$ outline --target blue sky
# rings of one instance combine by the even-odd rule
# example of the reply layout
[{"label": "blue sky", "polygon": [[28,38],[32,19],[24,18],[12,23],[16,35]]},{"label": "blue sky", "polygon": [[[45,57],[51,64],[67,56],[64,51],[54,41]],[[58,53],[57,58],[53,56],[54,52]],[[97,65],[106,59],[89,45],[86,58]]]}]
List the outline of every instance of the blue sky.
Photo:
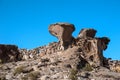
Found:
[{"label": "blue sky", "polygon": [[0,0],[0,44],[15,44],[19,46],[21,48],[26,48],[30,49],[43,45],[47,44],[50,42],[57,41],[57,39],[49,34],[48,29],[49,24],[51,24],[57,22],[67,22],[75,24],[76,30],[73,34],[73,36],[77,36],[79,32],[82,28],[93,28],[97,30],[98,31],[96,36],[102,37],[105,36],[109,37],[111,40],[110,44],[109,44],[108,48],[104,53],[105,56],[107,57],[111,57],[112,59],[116,59],[120,60],[120,49],[119,51],[120,37],[120,0]]}]

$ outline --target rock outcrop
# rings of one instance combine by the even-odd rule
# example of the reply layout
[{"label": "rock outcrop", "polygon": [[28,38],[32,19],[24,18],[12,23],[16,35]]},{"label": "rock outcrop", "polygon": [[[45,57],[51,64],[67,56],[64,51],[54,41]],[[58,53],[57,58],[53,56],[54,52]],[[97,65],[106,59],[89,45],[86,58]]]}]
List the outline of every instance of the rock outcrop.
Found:
[{"label": "rock outcrop", "polygon": [[[17,46],[9,45],[0,45],[0,59],[3,60],[8,61],[10,62],[5,64],[0,64],[0,80],[48,80],[120,80],[120,61],[115,61],[108,59],[103,56],[103,51],[106,50],[110,40],[108,37],[96,37],[95,35],[97,31],[93,29],[82,29],[76,38],[72,37],[72,33],[75,29],[74,25],[73,24],[63,23],[57,23],[49,26],[49,32],[53,35],[59,39],[59,41],[57,42],[50,43],[47,45],[38,47],[30,50],[24,49],[19,49],[19,51],[18,52]],[[23,60],[17,62],[13,62],[11,63],[10,61],[17,61],[19,57]]]},{"label": "rock outcrop", "polygon": [[109,38],[105,37],[100,37],[102,38],[95,37],[95,35],[97,31],[93,29],[82,29],[79,34],[77,38],[73,38],[72,33],[75,29],[74,25],[73,24],[63,23],[55,23],[57,24],[53,24],[49,26],[49,32],[53,35],[59,39],[59,42],[50,43],[49,45],[36,48],[32,50],[27,50],[29,51],[22,49],[24,50],[20,50],[21,53],[24,54],[23,57],[24,60],[28,60],[28,59],[32,58],[36,59],[38,56],[42,57],[48,54],[52,54],[51,55],[54,53],[60,52],[66,50],[70,48],[76,47],[80,50],[79,55],[86,61],[84,62],[88,62],[90,65],[98,67],[96,66],[104,66],[104,63],[106,63],[103,55],[103,50],[106,50],[107,48],[108,43],[110,42]]},{"label": "rock outcrop", "polygon": [[72,36],[72,32],[75,30],[74,25],[70,24],[62,23],[58,23],[50,25],[49,29],[50,33],[58,38],[60,42],[60,46],[64,48],[65,49],[70,48],[67,46],[72,46],[70,47],[76,46],[82,50],[81,52],[81,56],[85,58],[83,59],[85,59],[90,63],[95,66],[102,66],[103,64],[104,59],[103,54],[103,50],[105,50],[106,49],[109,42],[110,41],[109,38],[105,37],[101,38],[96,38],[95,35],[97,31],[93,29],[82,29],[79,34],[77,38],[75,40]]},{"label": "rock outcrop", "polygon": [[20,60],[20,56],[19,58],[20,54],[17,46],[13,45],[6,45],[0,44],[0,58],[1,62],[4,62],[2,63],[7,62],[16,61]]},{"label": "rock outcrop", "polygon": [[93,29],[82,29],[79,34],[78,37],[81,38],[85,38],[89,37],[94,38],[97,31]]},{"label": "rock outcrop", "polygon": [[[103,54],[103,49],[104,51],[107,47],[107,45],[103,39],[104,38],[92,38],[88,37],[87,39],[87,36],[85,40],[85,38],[77,38],[76,41],[76,46],[78,46],[81,50],[81,56],[82,56],[89,62],[91,62],[89,63],[97,66],[102,66],[104,62],[103,63],[104,59]],[[107,44],[109,41],[109,39],[107,38],[105,39],[108,39],[107,42],[108,40]]]},{"label": "rock outcrop", "polygon": [[74,25],[73,24],[65,23],[57,23],[55,24],[51,24],[49,27],[49,31],[50,33],[58,38],[60,42],[61,47],[63,50],[67,48],[70,43],[71,45],[72,39],[73,41],[72,33],[75,29]]}]

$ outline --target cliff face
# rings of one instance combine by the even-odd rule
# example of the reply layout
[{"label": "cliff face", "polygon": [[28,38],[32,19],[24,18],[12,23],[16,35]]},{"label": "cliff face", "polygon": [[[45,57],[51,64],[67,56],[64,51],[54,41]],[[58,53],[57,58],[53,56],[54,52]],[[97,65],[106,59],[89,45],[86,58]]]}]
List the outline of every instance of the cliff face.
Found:
[{"label": "cliff face", "polygon": [[[1,64],[0,67],[0,75],[1,75],[0,79],[16,80],[20,79],[18,80],[120,80],[120,61],[113,61],[109,59],[106,59],[103,55],[103,50],[106,50],[109,42],[110,42],[110,39],[106,37],[100,37],[102,38],[95,37],[95,35],[97,31],[93,29],[82,29],[78,35],[77,39],[72,36],[72,32],[76,29],[75,28],[73,24],[65,23],[57,23],[49,26],[49,31],[53,36],[57,37],[59,41],[57,42],[50,43],[49,45],[43,46],[30,50],[23,49],[19,49],[19,53],[17,47],[14,49],[10,47],[8,51],[6,47],[2,48],[1,46],[0,49],[1,50],[0,55],[3,55],[4,48],[6,56],[2,57],[0,57],[1,60],[4,60],[5,57],[12,54],[16,52],[20,55],[13,54],[15,59],[11,60],[10,58],[7,58],[6,62],[8,62],[12,61],[11,63]],[[18,60],[18,58],[21,59],[21,61],[19,61]],[[17,61],[17,62],[12,62],[15,61]]]}]

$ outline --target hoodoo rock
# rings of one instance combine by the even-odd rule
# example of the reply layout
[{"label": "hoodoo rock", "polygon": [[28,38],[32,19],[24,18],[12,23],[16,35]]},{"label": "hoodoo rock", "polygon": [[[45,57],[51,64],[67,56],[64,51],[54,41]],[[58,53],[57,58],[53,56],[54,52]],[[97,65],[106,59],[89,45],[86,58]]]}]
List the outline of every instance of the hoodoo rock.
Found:
[{"label": "hoodoo rock", "polygon": [[81,47],[82,53],[81,55],[89,62],[89,64],[96,66],[103,66],[104,61],[103,50],[105,50],[106,49],[109,42],[110,42],[109,38],[105,37],[99,38],[95,37],[95,35],[97,31],[93,29],[82,29],[79,34],[76,40],[76,44],[80,49]]},{"label": "hoodoo rock", "polygon": [[51,24],[49,27],[49,31],[51,34],[59,39],[61,47],[63,50],[67,48],[69,45],[70,44],[71,44],[73,39],[72,34],[72,33],[75,29],[74,25],[73,24],[65,23],[57,23],[55,24]]},{"label": "hoodoo rock", "polygon": [[81,30],[78,36],[78,37],[73,39],[72,34],[73,31],[75,30],[74,25],[66,23],[58,23],[50,25],[49,30],[50,33],[58,38],[60,42],[61,47],[65,48],[61,50],[68,49],[68,46],[71,46],[71,48],[75,46],[79,48],[80,48],[81,52],[80,54],[82,58],[83,57],[89,64],[96,66],[103,66],[104,62],[103,50],[105,50],[106,49],[109,42],[110,41],[109,38],[105,37],[99,38],[95,37],[95,35],[97,31],[95,29],[87,28]]},{"label": "hoodoo rock", "polygon": [[104,61],[103,50],[105,50],[106,49],[109,42],[110,41],[109,38],[105,37],[99,38],[95,37],[95,35],[97,31],[95,29],[87,28],[81,30],[77,38],[73,40],[72,33],[75,29],[73,24],[63,23],[58,23],[50,25],[49,30],[50,33],[58,38],[60,42],[61,47],[65,48],[63,50],[68,48],[68,46],[74,47],[75,46],[76,46],[82,50],[80,55],[86,60],[87,60],[88,63],[95,66],[103,66]]}]

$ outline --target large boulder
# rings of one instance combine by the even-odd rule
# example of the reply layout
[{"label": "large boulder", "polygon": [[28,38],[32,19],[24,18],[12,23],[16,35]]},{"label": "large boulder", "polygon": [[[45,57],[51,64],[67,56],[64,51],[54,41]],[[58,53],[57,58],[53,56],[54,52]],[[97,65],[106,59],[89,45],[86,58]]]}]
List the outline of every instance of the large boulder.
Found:
[{"label": "large boulder", "polygon": [[15,45],[6,45],[0,44],[0,58],[1,62],[4,62],[2,63],[7,62],[20,60],[19,56],[20,54],[17,46]]},{"label": "large boulder", "polygon": [[73,39],[72,34],[72,33],[75,29],[74,25],[73,24],[65,23],[57,23],[55,24],[51,24],[49,27],[49,31],[51,34],[59,39],[60,43],[62,49],[66,49],[69,45],[69,43],[70,45]]}]

